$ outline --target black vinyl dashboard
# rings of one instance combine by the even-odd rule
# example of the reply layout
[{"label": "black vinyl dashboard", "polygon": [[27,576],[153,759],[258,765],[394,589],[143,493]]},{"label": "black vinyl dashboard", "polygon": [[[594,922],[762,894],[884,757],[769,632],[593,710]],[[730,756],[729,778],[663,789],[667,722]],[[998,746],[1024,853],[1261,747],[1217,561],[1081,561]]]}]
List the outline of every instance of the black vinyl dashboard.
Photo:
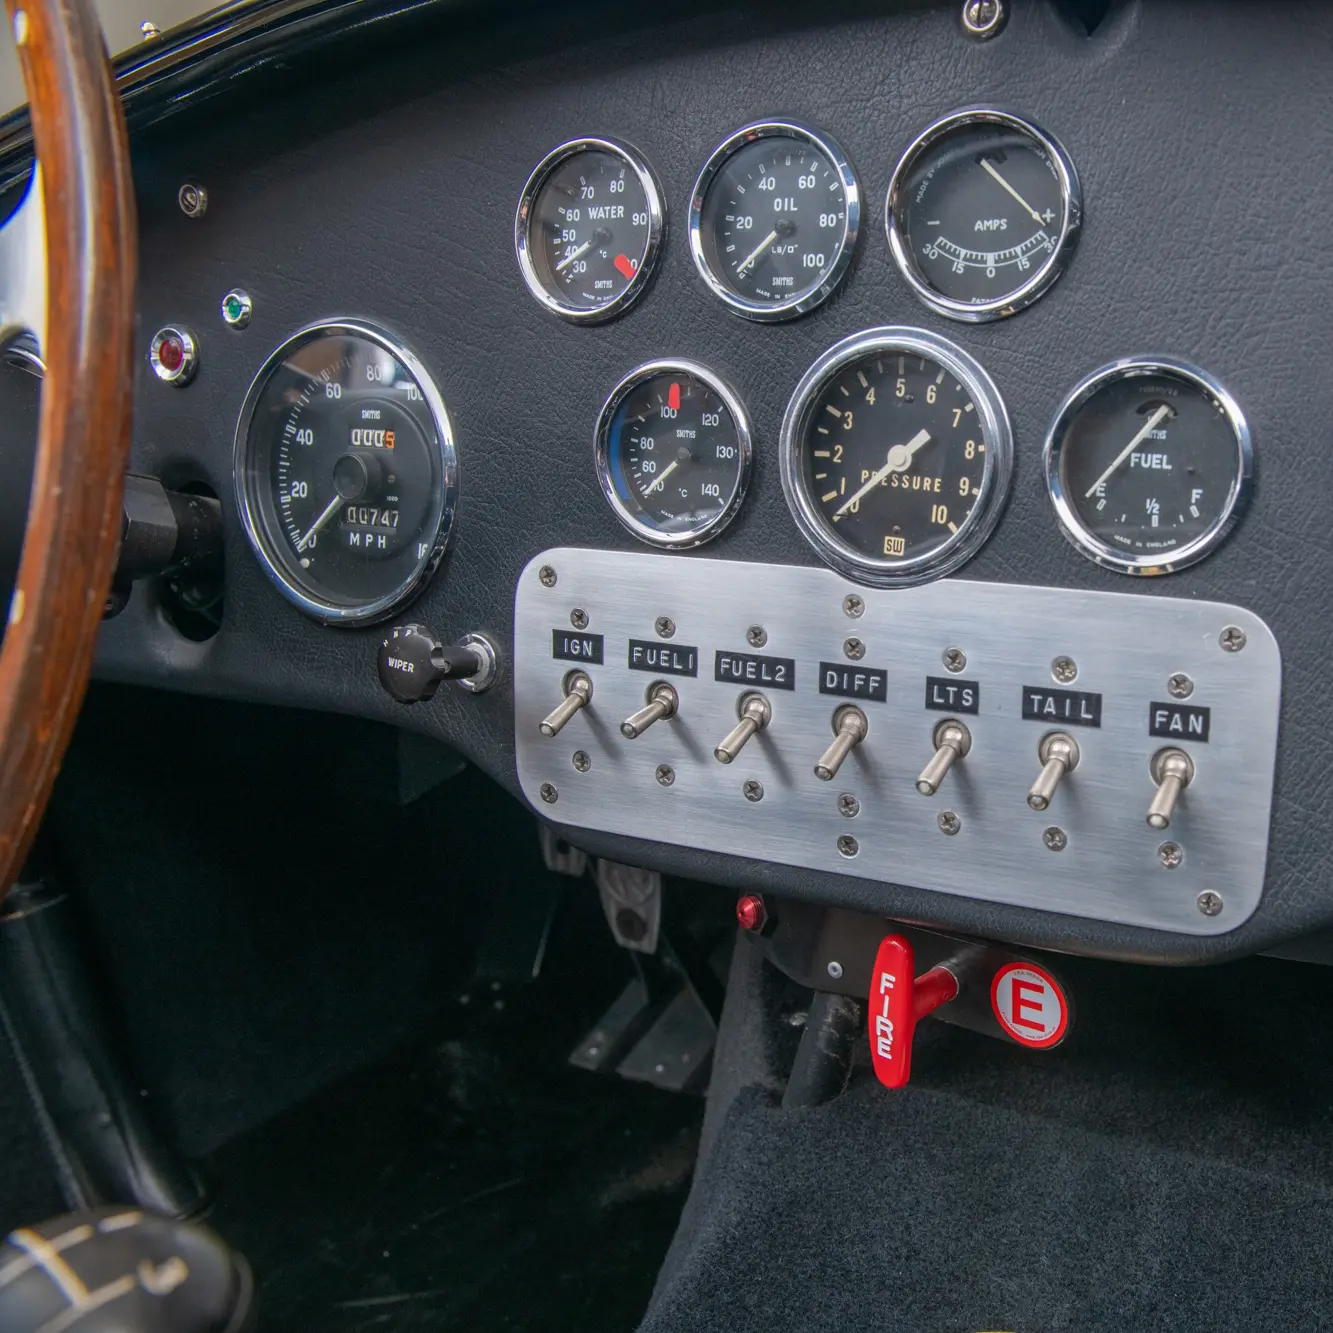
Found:
[{"label": "black vinyl dashboard", "polygon": [[[1073,601],[1000,600],[985,633],[1016,662],[1049,623],[1116,622],[1108,663],[1183,634],[1181,654],[1229,651],[1198,603],[1244,609],[1255,681],[1212,699],[1212,727],[1269,735],[1220,785],[1194,787],[1222,830],[1244,827],[1244,846],[1214,866],[1220,903],[1245,856],[1257,857],[1254,910],[1203,932],[1145,927],[1141,913],[1061,909],[1097,872],[1066,850],[1022,793],[1038,775],[1038,728],[980,787],[1016,768],[1013,825],[1045,838],[1042,865],[1067,864],[1068,892],[943,892],[893,883],[894,855],[873,872],[840,873],[831,833],[827,857],[756,853],[753,840],[704,839],[646,813],[638,835],[571,820],[567,836],[589,850],[680,874],[1053,949],[1185,964],[1245,954],[1333,926],[1326,761],[1333,706],[1327,685],[1333,563],[1325,498],[1333,489],[1329,189],[1333,134],[1327,71],[1333,40],[1320,4],[1007,2],[1004,31],[982,42],[963,31],[958,6],[833,3],[823,5],[431,7],[368,24],[366,7],[346,4],[340,33],[237,72],[134,135],[142,242],[133,467],[174,487],[204,483],[223,501],[226,599],[218,633],[196,643],[173,629],[147,584],[103,628],[95,672],[100,678],[368,716],[445,739],[511,791],[532,799],[515,733],[559,701],[567,654],[547,685],[516,640],[516,602],[552,551],[644,554],[650,549],[608,500],[594,464],[594,435],[608,398],[634,368],[659,361],[703,367],[744,404],[752,449],[748,488],[705,546],[652,556],[654,598],[678,578],[696,608],[723,606],[734,566],[738,626],[760,617],[741,566],[789,567],[811,597],[867,598],[889,618],[909,603],[948,620],[935,596],[952,582],[1067,591]],[[384,332],[439,390],[456,456],[456,504],[413,600],[377,624],[326,626],[279,593],[248,542],[234,477],[242,404],[270,354],[303,328],[350,322]],[[1096,370],[1125,359],[1198,368],[1244,419],[1244,491],[1199,559],[1159,577],[1132,577],[1068,541],[1049,492],[1042,447],[1063,403]],[[962,108],[996,109],[1041,129],[1068,155],[1079,185],[1078,246],[1061,249],[1059,276],[1005,317],[974,320],[922,299],[892,255],[884,208],[900,159],[925,129]],[[799,522],[784,490],[803,484],[798,465],[784,478],[789,403],[807,371],[844,339],[886,328],[882,392],[931,402],[960,375],[963,397],[993,390],[1011,431],[1010,476],[941,467],[921,519],[933,532],[873,531],[874,560],[826,569],[808,535],[858,517],[854,491],[908,476],[918,451],[947,434],[948,412],[828,483]],[[701,170],[729,135],[761,121],[812,127],[835,144],[854,173],[860,221],[826,295],[788,320],[748,319],[704,280],[691,249],[691,208]],[[515,253],[515,207],[535,167],[561,144],[592,138],[633,146],[656,177],[664,223],[651,273],[639,281],[637,256],[619,267],[637,295],[608,320],[564,319],[533,298]],[[446,687],[406,710],[381,688],[375,662],[386,628],[423,622],[446,644],[481,633],[497,648],[499,683],[483,694]],[[949,543],[942,485],[987,511],[985,529],[943,583],[889,588],[896,558]],[[980,144],[963,153],[997,183],[996,219],[1017,204],[1059,239],[1055,213],[1018,157]],[[1072,674],[1039,646],[1010,682],[991,684],[973,656],[983,705],[1036,674],[1053,698],[1077,682],[1114,711],[1118,672]],[[148,357],[155,330],[189,330],[199,365],[187,387],[162,383]],[[1181,407],[1173,389],[1125,406],[1136,439],[1166,439]],[[604,239],[572,224],[544,272],[554,284]],[[697,690],[732,655],[766,647],[698,635]],[[552,629],[601,628],[564,601],[534,621],[548,657]],[[1119,621],[1085,593],[1172,600]],[[857,662],[854,617],[808,658]],[[925,276],[946,289],[970,252],[954,235],[939,267]],[[914,774],[940,735],[894,732]],[[894,651],[912,632],[886,629],[872,645],[896,690]],[[715,234],[714,262],[740,237],[734,197]],[[219,306],[233,289],[250,299],[245,327],[227,326]],[[1110,482],[1078,472],[1090,526]],[[1128,492],[1150,526],[1170,522],[1151,489]],[[1179,494],[1205,506],[1232,484],[1209,476]],[[1010,250],[985,233],[972,246],[982,270]],[[202,216],[186,216],[178,192],[188,183],[208,192]],[[1167,444],[1129,464],[1170,471]],[[1045,260],[1015,245],[1015,280]],[[631,619],[604,661],[634,653]],[[833,269],[832,251],[807,254],[818,277]],[[671,376],[654,412],[680,409]],[[1224,751],[1188,745],[1203,772]],[[617,576],[587,573],[582,589],[607,589]],[[1120,796],[1087,796],[1095,819]],[[556,824],[571,806],[534,800]]]}]

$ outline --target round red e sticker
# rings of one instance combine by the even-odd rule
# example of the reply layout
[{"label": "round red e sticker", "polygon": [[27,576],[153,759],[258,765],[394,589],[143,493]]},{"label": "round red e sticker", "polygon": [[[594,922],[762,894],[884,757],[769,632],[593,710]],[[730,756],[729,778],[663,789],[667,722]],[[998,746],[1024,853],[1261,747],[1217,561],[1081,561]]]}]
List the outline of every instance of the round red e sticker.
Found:
[{"label": "round red e sticker", "polygon": [[1068,1005],[1062,989],[1053,976],[1035,964],[1014,962],[1004,965],[994,975],[991,990],[991,1001],[994,1015],[1006,1034],[1020,1044],[1034,1048],[1049,1048],[1059,1043],[1065,1035],[1068,1024]]}]

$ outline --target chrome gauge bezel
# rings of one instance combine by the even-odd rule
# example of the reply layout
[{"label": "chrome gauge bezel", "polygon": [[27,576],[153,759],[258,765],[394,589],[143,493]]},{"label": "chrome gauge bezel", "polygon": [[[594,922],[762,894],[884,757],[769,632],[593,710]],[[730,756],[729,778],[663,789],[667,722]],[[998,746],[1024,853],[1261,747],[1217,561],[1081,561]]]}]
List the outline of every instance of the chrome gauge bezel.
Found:
[{"label": "chrome gauge bezel", "polygon": [[[691,198],[688,225],[691,254],[699,274],[712,293],[739,316],[758,322],[777,322],[795,318],[816,308],[832,295],[848,271],[854,257],[860,222],[860,190],[856,173],[837,141],[805,124],[794,121],[758,121],[742,127],[726,138],[711,154],[697,178]],[[730,157],[738,150],[757,139],[786,137],[807,143],[823,154],[839,176],[845,196],[845,221],[837,256],[823,281],[813,289],[776,303],[751,300],[737,293],[713,271],[706,256],[702,232],[702,215],[710,186]]]},{"label": "chrome gauge bezel", "polygon": [[[602,491],[617,518],[635,536],[646,543],[665,550],[685,550],[704,544],[724,530],[740,510],[749,486],[753,459],[753,437],[750,419],[743,403],[728,383],[706,366],[690,359],[670,358],[646,363],[635,368],[618,383],[608,397],[599,415],[594,437],[595,468]],[[641,383],[659,374],[679,374],[700,380],[716,393],[730,412],[736,430],[740,464],[736,488],[725,507],[709,520],[681,532],[665,533],[644,522],[622,500],[615,487],[610,464],[610,432],[618,409],[631,392]]]},{"label": "chrome gauge bezel", "polygon": [[[437,570],[446,551],[453,526],[457,497],[457,457],[451,424],[443,398],[421,361],[394,336],[374,325],[351,319],[317,321],[296,331],[269,355],[252,381],[238,419],[233,450],[234,481],[238,508],[249,543],[265,573],[284,598],[303,612],[324,625],[353,627],[373,624],[384,619],[415,597]],[[277,539],[267,529],[257,488],[263,478],[252,477],[249,465],[249,434],[255,413],[271,376],[294,351],[323,337],[357,337],[377,345],[401,362],[411,374],[431,415],[439,451],[442,503],[431,550],[414,572],[393,591],[370,601],[348,606],[324,601],[297,584],[273,549]]]},{"label": "chrome gauge bezel", "polygon": [[[1253,437],[1243,410],[1222,383],[1212,374],[1190,363],[1164,356],[1144,356],[1119,359],[1089,374],[1069,392],[1057,412],[1045,439],[1043,456],[1046,485],[1063,535],[1085,557],[1104,567],[1132,576],[1149,577],[1175,572],[1201,561],[1222,543],[1238,523],[1251,496],[1254,466]],[[1090,532],[1066,493],[1061,475],[1065,438],[1075,416],[1103,387],[1118,380],[1152,375],[1174,377],[1210,399],[1228,422],[1236,444],[1235,469],[1227,498],[1214,523],[1198,537],[1167,554],[1129,555]]]},{"label": "chrome gauge bezel", "polygon": [[[925,128],[904,152],[894,171],[885,204],[885,225],[890,249],[896,266],[918,299],[935,313],[966,323],[988,322],[1011,316],[1030,306],[1048,290],[1067,269],[1079,239],[1083,214],[1082,192],[1074,163],[1059,141],[1031,121],[1011,113],[987,107],[970,107],[948,114]],[[933,287],[914,256],[900,216],[904,203],[904,183],[919,159],[943,138],[961,128],[976,124],[1001,126],[1029,136],[1047,153],[1056,171],[1063,206],[1060,232],[1050,256],[1028,280],[1004,297],[981,303],[962,302],[945,296]]]},{"label": "chrome gauge bezel", "polygon": [[[607,137],[585,137],[562,143],[548,153],[531,172],[520,196],[515,216],[514,242],[516,255],[525,284],[535,299],[550,312],[574,323],[597,324],[617,317],[635,303],[647,288],[659,258],[666,227],[666,213],[661,186],[650,164],[640,151],[624,141]],[[533,259],[530,233],[532,210],[543,187],[556,168],[571,157],[587,151],[601,151],[617,157],[632,171],[644,193],[649,219],[647,246],[639,267],[622,292],[603,305],[589,309],[571,304],[554,295],[543,283]]]},{"label": "chrome gauge bezel", "polygon": [[[795,389],[784,416],[779,443],[781,479],[788,506],[802,534],[826,563],[847,577],[874,587],[912,586],[934,580],[959,568],[976,554],[998,524],[1009,489],[1013,465],[1012,428],[1002,396],[987,371],[963,349],[931,331],[910,327],[888,326],[857,333],[833,345],[811,365]],[[975,404],[985,443],[986,458],[979,496],[967,519],[943,546],[922,555],[900,559],[867,556],[835,538],[805,488],[800,456],[820,392],[848,365],[872,353],[918,355],[934,360],[962,383]]]}]

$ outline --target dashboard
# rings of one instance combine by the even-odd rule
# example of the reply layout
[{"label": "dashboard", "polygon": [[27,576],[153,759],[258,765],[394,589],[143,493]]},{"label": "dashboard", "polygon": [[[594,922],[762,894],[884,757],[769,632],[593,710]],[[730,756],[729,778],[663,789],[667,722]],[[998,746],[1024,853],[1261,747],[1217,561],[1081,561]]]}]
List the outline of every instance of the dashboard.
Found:
[{"label": "dashboard", "polygon": [[186,633],[158,583],[143,580],[104,627],[95,672],[108,679],[369,716],[445,739],[589,851],[684,875],[1051,949],[1170,962],[1217,961],[1333,926],[1322,758],[1333,710],[1324,675],[1333,556],[1322,499],[1332,484],[1328,202],[1316,164],[1333,148],[1317,66],[1330,43],[1320,6],[1291,5],[1281,24],[1246,4],[1005,2],[1001,31],[969,33],[956,5],[693,6],[638,14],[618,6],[434,7],[268,65],[195,111],[188,104],[134,134],[142,239],[133,470],[221,501],[225,559],[214,625]]}]

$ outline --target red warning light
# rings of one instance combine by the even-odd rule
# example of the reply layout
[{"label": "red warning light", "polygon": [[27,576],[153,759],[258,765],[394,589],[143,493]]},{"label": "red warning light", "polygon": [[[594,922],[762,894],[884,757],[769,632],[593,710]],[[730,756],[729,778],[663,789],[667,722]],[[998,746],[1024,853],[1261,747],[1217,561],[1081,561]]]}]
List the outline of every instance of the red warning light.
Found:
[{"label": "red warning light", "polygon": [[668,407],[674,412],[678,412],[680,408],[681,398],[680,384],[674,382],[669,386],[668,397]]},{"label": "red warning light", "polygon": [[767,922],[767,911],[763,900],[759,895],[749,894],[738,899],[736,906],[736,914],[739,927],[748,932],[759,932]]},{"label": "red warning light", "polygon": [[166,370],[173,373],[180,370],[184,362],[185,356],[183,344],[179,338],[173,335],[168,335],[159,342],[157,350],[158,361]]},{"label": "red warning light", "polygon": [[613,264],[626,280],[633,278],[637,268],[637,264],[622,252],[615,257]]}]

